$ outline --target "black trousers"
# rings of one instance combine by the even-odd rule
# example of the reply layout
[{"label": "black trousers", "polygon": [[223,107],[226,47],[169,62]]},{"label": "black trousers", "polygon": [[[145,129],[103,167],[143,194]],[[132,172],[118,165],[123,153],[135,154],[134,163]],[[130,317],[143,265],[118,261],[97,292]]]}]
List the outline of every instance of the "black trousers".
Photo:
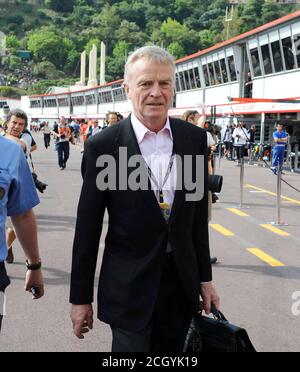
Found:
[{"label": "black trousers", "polygon": [[172,254],[167,254],[165,260],[159,291],[155,308],[150,324],[142,332],[134,332],[118,328],[111,325],[113,338],[112,347],[112,352],[171,352],[178,353],[182,352],[187,334],[193,314],[192,306],[187,297],[178,275],[176,265]]},{"label": "black trousers", "polygon": [[50,134],[44,134],[44,144],[46,149],[50,146],[50,142],[51,136]]},{"label": "black trousers", "polygon": [[1,328],[3,316],[2,311],[3,313],[3,306],[4,304],[2,302],[4,298],[3,297],[5,290],[10,283],[10,281],[7,275],[5,267],[4,262],[0,262],[0,297],[1,295],[0,302],[0,331],[1,333]]}]

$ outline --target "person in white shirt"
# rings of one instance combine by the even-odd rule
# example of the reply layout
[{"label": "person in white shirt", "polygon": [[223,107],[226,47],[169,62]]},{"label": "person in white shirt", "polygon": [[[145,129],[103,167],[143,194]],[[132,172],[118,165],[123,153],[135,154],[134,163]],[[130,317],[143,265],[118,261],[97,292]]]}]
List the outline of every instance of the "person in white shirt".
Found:
[{"label": "person in white shirt", "polygon": [[44,136],[44,145],[47,150],[50,145],[51,134],[51,130],[49,126],[49,122],[45,122],[45,123],[41,130],[43,132]]},{"label": "person in white shirt", "polygon": [[244,123],[240,122],[238,126],[234,131],[232,136],[234,140],[234,145],[236,149],[237,153],[237,159],[240,163],[241,161],[244,157],[245,146],[250,143],[249,142],[250,140],[250,136],[247,131],[248,130],[244,127]]}]

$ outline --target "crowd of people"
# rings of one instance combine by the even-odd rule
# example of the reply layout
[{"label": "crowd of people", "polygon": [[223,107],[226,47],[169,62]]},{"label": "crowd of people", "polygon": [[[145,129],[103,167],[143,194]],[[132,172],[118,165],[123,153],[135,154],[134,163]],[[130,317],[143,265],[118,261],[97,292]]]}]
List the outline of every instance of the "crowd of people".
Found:
[{"label": "crowd of people", "polygon": [[7,64],[0,65],[0,86],[12,86],[24,89],[28,89],[34,84],[38,82],[38,79],[34,76],[32,67],[29,61],[23,60],[18,68],[13,69]]}]

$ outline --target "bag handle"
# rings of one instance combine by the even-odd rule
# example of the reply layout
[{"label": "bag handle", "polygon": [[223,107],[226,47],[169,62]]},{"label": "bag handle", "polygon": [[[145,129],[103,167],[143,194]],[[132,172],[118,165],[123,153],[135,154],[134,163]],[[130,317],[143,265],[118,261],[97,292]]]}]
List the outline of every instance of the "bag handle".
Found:
[{"label": "bag handle", "polygon": [[228,321],[224,315],[220,310],[218,310],[216,306],[212,303],[211,306],[211,313],[215,316],[217,320],[225,322],[229,322]]}]

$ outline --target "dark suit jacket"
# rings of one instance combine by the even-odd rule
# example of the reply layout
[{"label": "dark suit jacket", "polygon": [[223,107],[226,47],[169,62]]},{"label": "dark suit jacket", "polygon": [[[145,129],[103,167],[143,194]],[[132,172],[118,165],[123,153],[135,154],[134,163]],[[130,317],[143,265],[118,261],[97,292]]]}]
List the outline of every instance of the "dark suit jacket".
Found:
[{"label": "dark suit jacket", "polygon": [[[172,248],[179,275],[190,300],[195,309],[199,309],[199,300],[200,282],[206,282],[212,279],[210,260],[208,230],[207,165],[207,157],[205,163],[205,197],[199,202],[189,202],[185,201],[186,190],[176,191],[173,207],[169,223],[165,222],[153,191],[131,191],[113,190],[99,191],[96,186],[96,177],[103,168],[96,168],[97,159],[100,155],[108,154],[114,157],[119,165],[119,147],[127,147],[128,157],[141,153],[129,118],[122,122],[105,130],[87,141],[82,165],[83,185],[78,208],[78,216],[74,241],[70,300],[71,304],[89,304],[93,302],[94,277],[105,208],[108,212],[109,220],[98,290],[98,316],[100,320],[118,327],[132,331],[140,331],[148,325],[154,309],[168,240]],[[170,119],[176,155],[192,155],[193,161],[196,155],[207,155],[207,136],[205,131],[191,124],[175,119]],[[194,173],[196,169],[194,161],[193,168]],[[128,174],[134,169],[129,169]]]}]

